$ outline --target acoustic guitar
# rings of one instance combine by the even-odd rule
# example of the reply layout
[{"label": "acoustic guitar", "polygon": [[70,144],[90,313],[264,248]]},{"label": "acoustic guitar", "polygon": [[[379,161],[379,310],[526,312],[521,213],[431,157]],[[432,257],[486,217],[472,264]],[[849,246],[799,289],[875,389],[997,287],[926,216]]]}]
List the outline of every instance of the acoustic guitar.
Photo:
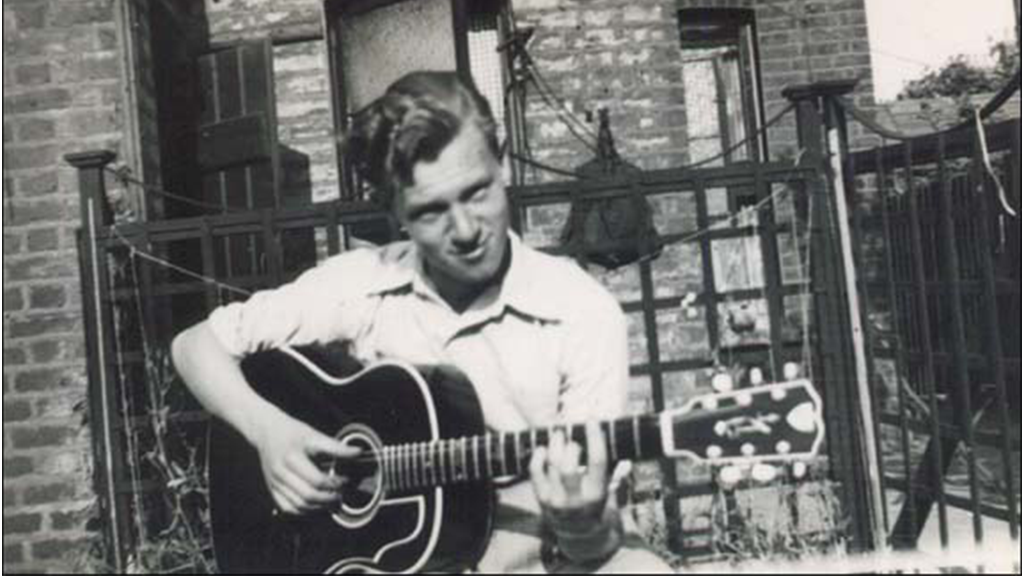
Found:
[{"label": "acoustic guitar", "polygon": [[[383,362],[364,368],[307,350],[284,349],[252,355],[243,362],[243,371],[255,391],[290,415],[325,433],[362,449],[358,458],[319,462],[323,469],[346,479],[337,505],[321,512],[297,517],[278,514],[262,475],[257,451],[227,424],[213,419],[210,430],[209,467],[211,518],[216,559],[221,570],[230,573],[333,573],[457,571],[476,564],[488,543],[495,504],[495,480],[525,478],[534,448],[546,445],[554,430],[545,428],[512,432],[488,431],[472,384],[456,371],[443,368],[417,369],[399,362]],[[696,398],[675,409],[602,423],[610,459],[638,461],[662,458],[686,458],[723,464],[788,461],[816,455],[824,439],[821,399],[809,381],[793,381]],[[587,449],[583,424],[564,427],[565,434]]]}]

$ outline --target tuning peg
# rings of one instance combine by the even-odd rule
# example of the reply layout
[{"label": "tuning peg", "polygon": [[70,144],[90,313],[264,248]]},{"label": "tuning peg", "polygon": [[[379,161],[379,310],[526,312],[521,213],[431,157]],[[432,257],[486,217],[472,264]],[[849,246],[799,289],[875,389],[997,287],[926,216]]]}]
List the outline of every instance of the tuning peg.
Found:
[{"label": "tuning peg", "polygon": [[760,463],[762,464],[757,464],[752,468],[751,475],[752,479],[761,484],[767,484],[775,480],[779,475],[779,471],[776,466]]},{"label": "tuning peg", "polygon": [[761,386],[764,382],[764,376],[762,370],[759,368],[752,368],[749,372],[749,378],[751,386]]},{"label": "tuning peg", "polygon": [[731,375],[727,373],[718,373],[712,379],[712,388],[719,393],[724,393],[731,392],[734,388],[734,381]]},{"label": "tuning peg", "polygon": [[799,378],[801,372],[801,368],[799,364],[793,362],[789,362],[784,365],[783,373],[786,381],[791,381],[795,380]]},{"label": "tuning peg", "polygon": [[792,467],[792,474],[794,479],[798,480],[802,480],[807,475],[808,471],[808,467],[806,463],[802,462],[795,462]]},{"label": "tuning peg", "polygon": [[739,467],[733,466],[726,466],[719,471],[718,478],[719,486],[724,490],[733,490],[743,480],[743,472]]}]

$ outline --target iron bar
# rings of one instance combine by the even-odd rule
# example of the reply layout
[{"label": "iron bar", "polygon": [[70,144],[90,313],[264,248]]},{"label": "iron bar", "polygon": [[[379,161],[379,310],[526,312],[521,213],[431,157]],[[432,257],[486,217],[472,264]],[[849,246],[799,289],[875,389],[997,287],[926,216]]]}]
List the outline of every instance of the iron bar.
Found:
[{"label": "iron bar", "polygon": [[[895,386],[897,390],[897,404],[899,412],[900,443],[903,456],[904,475],[907,480],[906,492],[908,497],[907,501],[911,506],[916,507],[916,502],[911,481],[912,471],[912,455],[910,443],[910,434],[907,417],[907,394],[902,381],[903,375],[907,374],[908,366],[901,328],[901,309],[897,292],[897,276],[893,245],[888,178],[883,165],[880,148],[876,148],[876,174],[886,258],[886,267],[888,278],[888,290],[889,308],[895,343]],[[916,517],[918,510],[912,509],[910,513]],[[881,422],[884,412],[880,412],[878,418]]]},{"label": "iron bar", "polygon": [[[963,445],[966,452],[971,498],[980,504],[972,408],[971,377],[965,355],[967,340],[964,313],[963,292],[961,288],[961,262],[951,189],[946,158],[946,135],[940,134],[938,138],[939,161],[938,165],[939,189],[939,227],[942,240],[936,248],[942,250],[945,267],[939,266],[945,274],[945,279],[949,292],[948,312],[952,315],[953,325],[952,343],[954,352],[954,367],[957,401],[954,406],[954,414],[958,417],[962,430]],[[976,543],[981,544],[983,537],[983,526],[980,508],[975,507],[973,518],[974,535]]]},{"label": "iron bar", "polygon": [[[925,388],[930,401],[931,412],[929,416],[932,426],[931,443],[943,443],[940,431],[940,408],[936,391],[936,372],[934,368],[932,335],[929,305],[929,294],[926,287],[927,281],[924,264],[924,250],[918,200],[918,189],[914,171],[914,162],[913,143],[908,141],[905,145],[905,174],[907,189],[907,209],[910,222],[909,229],[912,251],[912,261],[911,272],[916,282],[916,299],[918,321],[915,326],[920,330],[919,334],[924,360],[922,364]],[[944,489],[938,491],[940,541],[944,548],[949,547],[949,530]],[[946,468],[941,449],[931,450],[933,472],[941,486]],[[923,529],[923,524],[911,526],[914,533],[906,535],[912,539],[900,542],[901,547],[914,547]],[[921,466],[927,465],[923,459]]]},{"label": "iron bar", "polygon": [[[978,211],[976,217],[980,222],[978,229],[981,250],[985,252],[978,259],[981,263],[984,285],[983,301],[985,322],[987,329],[987,349],[997,394],[997,409],[1002,428],[1002,441],[1003,477],[1010,535],[1015,540],[1020,538],[1018,503],[1019,499],[1019,487],[1015,491],[1013,471],[1013,448],[1011,436],[1012,425],[1009,414],[1009,400],[1007,390],[1008,378],[1001,332],[1001,316],[998,306],[998,295],[992,249],[993,245],[989,225],[993,220],[993,212],[991,204],[992,191],[991,186],[981,183],[980,198],[977,203]],[[1016,164],[1020,166],[1019,132],[1018,134]],[[1021,450],[1018,442],[1017,451]],[[973,164],[977,166],[977,158]]]}]

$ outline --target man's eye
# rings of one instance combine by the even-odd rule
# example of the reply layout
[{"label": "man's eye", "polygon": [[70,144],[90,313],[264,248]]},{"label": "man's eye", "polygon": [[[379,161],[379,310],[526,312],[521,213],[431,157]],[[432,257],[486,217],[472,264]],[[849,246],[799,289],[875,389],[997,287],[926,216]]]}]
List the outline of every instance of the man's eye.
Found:
[{"label": "man's eye", "polygon": [[438,206],[426,207],[415,212],[412,219],[419,221],[429,221],[435,219],[443,213],[444,209]]}]

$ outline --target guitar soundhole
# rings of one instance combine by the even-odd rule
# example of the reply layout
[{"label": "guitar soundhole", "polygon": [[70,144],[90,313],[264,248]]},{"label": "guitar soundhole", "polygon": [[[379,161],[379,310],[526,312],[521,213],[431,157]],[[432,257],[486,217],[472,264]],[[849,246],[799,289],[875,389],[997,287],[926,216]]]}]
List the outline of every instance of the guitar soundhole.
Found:
[{"label": "guitar soundhole", "polygon": [[372,519],[383,496],[384,488],[379,459],[382,449],[382,442],[371,429],[360,425],[354,425],[344,428],[336,437],[347,444],[360,450],[360,455],[353,459],[335,459],[330,468],[332,474],[343,479],[339,506],[333,517],[341,525],[352,528],[363,526]]},{"label": "guitar soundhole", "polygon": [[345,479],[342,489],[342,502],[348,507],[358,510],[364,509],[372,503],[379,487],[378,465],[373,445],[361,438],[354,438],[348,444],[360,449],[363,455],[356,460],[336,460],[333,468],[335,474]]}]

